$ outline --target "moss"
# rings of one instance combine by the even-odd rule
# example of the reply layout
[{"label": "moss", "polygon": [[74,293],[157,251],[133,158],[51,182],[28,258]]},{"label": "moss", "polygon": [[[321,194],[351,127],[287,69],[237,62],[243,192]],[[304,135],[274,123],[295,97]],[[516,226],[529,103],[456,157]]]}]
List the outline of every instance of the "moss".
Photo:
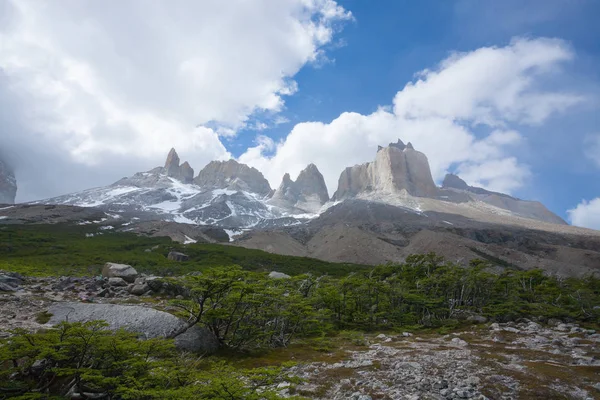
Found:
[{"label": "moss", "polygon": [[39,313],[38,313],[35,318],[35,321],[40,324],[44,324],[48,323],[53,315],[53,314],[50,313],[46,311],[44,311]]}]

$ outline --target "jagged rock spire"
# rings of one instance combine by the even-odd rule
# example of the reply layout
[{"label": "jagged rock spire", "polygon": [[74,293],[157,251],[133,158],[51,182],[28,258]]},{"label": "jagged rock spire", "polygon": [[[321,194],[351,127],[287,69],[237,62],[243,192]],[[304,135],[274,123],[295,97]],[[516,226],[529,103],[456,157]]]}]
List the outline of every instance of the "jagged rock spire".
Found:
[{"label": "jagged rock spire", "polygon": [[185,183],[191,183],[193,179],[194,171],[186,160],[180,167],[180,159],[175,149],[173,147],[169,152],[166,160],[164,168],[164,172],[169,176],[177,179]]},{"label": "jagged rock spire", "polygon": [[297,208],[309,212],[317,212],[329,199],[327,188],[323,176],[315,165],[311,163],[305,169],[301,171],[296,181],[291,180],[289,173],[285,174],[279,187],[274,194],[271,200],[272,203],[281,206]]}]

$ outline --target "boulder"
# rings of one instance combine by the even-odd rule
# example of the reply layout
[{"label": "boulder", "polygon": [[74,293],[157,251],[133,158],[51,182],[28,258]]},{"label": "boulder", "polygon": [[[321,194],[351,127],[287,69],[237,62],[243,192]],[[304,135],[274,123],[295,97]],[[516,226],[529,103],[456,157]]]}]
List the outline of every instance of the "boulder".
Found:
[{"label": "boulder", "polygon": [[108,279],[108,283],[110,286],[123,287],[128,285],[128,284],[123,278],[119,277],[112,277]]},{"label": "boulder", "polygon": [[181,262],[187,261],[189,260],[189,256],[183,253],[179,252],[171,251],[168,255],[168,259],[171,260]]},{"label": "boulder", "polygon": [[273,271],[268,274],[269,278],[276,279],[287,279],[291,278],[290,276],[284,273],[279,272],[275,271]]},{"label": "boulder", "polygon": [[126,282],[133,283],[138,275],[137,271],[129,265],[113,263],[108,262],[104,266],[102,272],[102,276],[106,278],[111,278],[115,277],[124,279]]},{"label": "boulder", "polygon": [[146,283],[141,283],[139,284],[135,284],[129,289],[129,293],[139,296],[144,294],[150,290],[150,286]]},{"label": "boulder", "polygon": [[[84,322],[98,320],[106,321],[110,330],[117,330],[123,328],[129,331],[137,333],[143,338],[147,339],[168,336],[187,324],[182,320],[169,313],[141,306],[110,304],[93,304],[70,302],[52,304],[48,311],[52,316],[48,323],[52,326],[64,321],[75,322]],[[218,339],[209,331],[198,326],[193,326],[175,338],[175,344],[178,349],[187,351],[207,353],[213,353],[218,349],[219,345]]]}]

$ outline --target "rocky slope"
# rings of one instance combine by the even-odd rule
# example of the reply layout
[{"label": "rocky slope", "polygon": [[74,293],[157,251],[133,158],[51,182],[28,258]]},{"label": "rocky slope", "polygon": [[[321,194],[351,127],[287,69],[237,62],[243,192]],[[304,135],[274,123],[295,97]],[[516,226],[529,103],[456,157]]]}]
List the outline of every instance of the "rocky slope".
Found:
[{"label": "rocky slope", "polygon": [[375,265],[400,261],[412,254],[420,254],[432,251],[452,261],[463,262],[477,258],[486,259],[501,268],[541,268],[549,272],[567,276],[581,276],[591,273],[600,275],[600,232],[581,228],[545,223],[536,223],[534,227],[528,226],[530,219],[515,220],[522,225],[510,225],[480,221],[456,214],[432,211],[418,212],[411,209],[375,202],[360,200],[347,200],[328,209],[317,218],[298,226],[276,229],[251,231],[237,238],[235,243],[243,247],[254,248],[281,254],[312,257],[329,261],[358,263]]},{"label": "rocky slope", "polygon": [[17,188],[17,184],[16,179],[14,173],[12,169],[7,163],[0,159],[0,204],[14,204],[16,196]]},{"label": "rocky slope", "polygon": [[515,198],[505,194],[486,190],[482,188],[470,186],[458,176],[453,174],[447,174],[442,184],[442,188],[461,193],[466,193],[470,196],[476,199],[499,208],[510,211],[519,216],[557,224],[567,224],[564,220],[548,210],[542,203],[534,201],[528,201]]},{"label": "rocky slope", "polygon": [[323,176],[314,164],[309,164],[305,169],[301,171],[296,181],[292,181],[288,173],[285,174],[281,184],[275,192],[269,202],[272,204],[287,208],[291,208],[310,213],[317,213],[329,199],[328,191]]}]

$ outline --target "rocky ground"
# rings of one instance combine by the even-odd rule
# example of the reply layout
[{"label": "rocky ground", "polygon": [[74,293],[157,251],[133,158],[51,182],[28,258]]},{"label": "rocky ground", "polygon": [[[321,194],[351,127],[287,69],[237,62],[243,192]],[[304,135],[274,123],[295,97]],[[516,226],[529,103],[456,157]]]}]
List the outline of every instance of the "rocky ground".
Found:
[{"label": "rocky ground", "polygon": [[420,334],[379,335],[368,339],[371,343],[364,347],[350,350],[347,359],[335,362],[304,363],[293,368],[293,374],[305,379],[305,383],[294,387],[282,388],[285,394],[297,393],[311,398],[368,400],[383,399],[507,399],[600,399],[600,335],[592,330],[586,330],[574,324],[565,324],[558,321],[550,321],[553,326],[543,326],[531,321],[502,324],[494,323],[447,335]]},{"label": "rocky ground", "polygon": [[[515,323],[490,323],[475,325],[471,328],[445,335],[430,333],[405,333],[370,335],[360,339],[360,343],[336,344],[336,349],[330,353],[326,351],[300,362],[289,370],[290,374],[304,379],[299,385],[283,383],[278,386],[280,393],[286,396],[299,395],[315,399],[393,400],[400,399],[600,399],[600,333],[558,320],[550,320],[544,325],[528,320],[522,320]],[[123,278],[96,277],[26,278],[14,273],[0,273],[0,337],[6,337],[14,327],[30,330],[43,328],[51,318],[47,311],[57,305],[70,303],[131,305],[168,310],[168,300],[180,295],[175,287],[154,286],[152,277],[134,276],[125,268],[116,268]]]}]

